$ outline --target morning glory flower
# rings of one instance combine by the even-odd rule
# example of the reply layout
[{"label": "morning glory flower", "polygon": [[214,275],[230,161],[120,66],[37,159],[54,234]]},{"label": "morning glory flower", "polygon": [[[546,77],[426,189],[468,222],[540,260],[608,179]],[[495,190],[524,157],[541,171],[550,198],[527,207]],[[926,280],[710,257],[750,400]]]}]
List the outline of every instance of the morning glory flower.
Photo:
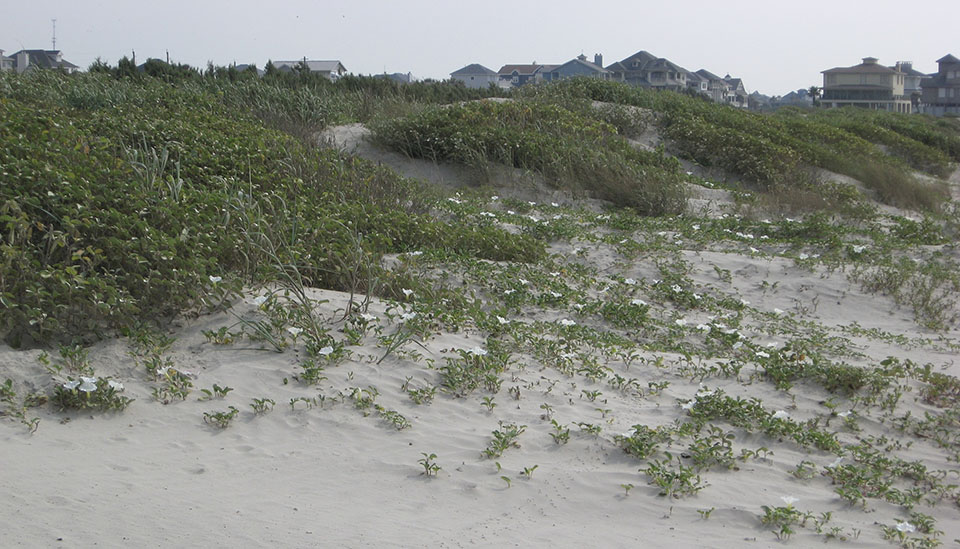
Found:
[{"label": "morning glory flower", "polygon": [[696,403],[695,399],[686,402],[681,405],[681,409],[686,410],[690,410],[694,407]]},{"label": "morning glory flower", "polygon": [[695,231],[696,231],[700,230],[701,226],[699,224],[695,224],[690,227]]},{"label": "morning glory flower", "polygon": [[733,349],[738,349],[743,346],[743,342],[741,341],[736,341],[732,346]]},{"label": "morning glory flower", "polygon": [[325,346],[318,350],[317,349],[317,354],[323,356],[328,356],[334,352],[334,348],[331,346]]},{"label": "morning glory flower", "polygon": [[810,257],[809,255],[805,253],[802,253],[798,255],[798,259],[803,260],[805,260],[809,258]]},{"label": "morning glory flower", "polygon": [[116,391],[121,391],[125,388],[124,387],[121,383],[111,380],[108,381],[108,386]]},{"label": "morning glory flower", "polygon": [[511,210],[507,210],[507,214],[511,215],[515,215],[515,211]]},{"label": "morning glory flower", "polygon": [[528,285],[529,283],[529,281],[521,278],[519,281],[522,285]]},{"label": "morning glory flower", "polygon": [[499,324],[504,325],[509,323],[510,321],[500,316],[497,316],[496,318]]},{"label": "morning glory flower", "polygon": [[833,468],[840,466],[844,458],[842,456],[840,457],[839,457],[831,463],[828,467]]},{"label": "morning glory flower", "polygon": [[216,284],[222,281],[222,278],[218,276],[211,276],[213,275],[209,276],[209,279],[211,283]]},{"label": "morning glory flower", "polygon": [[412,251],[414,252],[409,252],[407,255],[415,257],[415,256],[419,256],[423,254],[423,252],[421,251]]},{"label": "morning glory flower", "polygon": [[646,306],[647,304],[644,300],[640,299],[633,299],[631,302],[632,305],[637,306]]},{"label": "morning glory flower", "polygon": [[773,419],[787,419],[790,417],[788,413],[786,411],[782,410],[777,410],[772,416]]},{"label": "morning glory flower", "polygon": [[550,276],[557,277],[561,276],[561,273],[559,272],[552,272],[551,271]]},{"label": "morning glory flower", "polygon": [[845,418],[849,416],[852,412],[853,411],[850,410],[846,411],[837,413],[837,416],[843,418]]},{"label": "morning glory flower", "polygon": [[287,330],[293,337],[297,337],[299,334],[303,332],[304,331],[300,328],[296,327],[288,327]]},{"label": "morning glory flower", "polygon": [[622,282],[626,285],[631,285],[631,286],[636,284],[636,280],[632,278],[627,278]]},{"label": "morning glory flower", "polygon": [[253,299],[253,303],[258,306],[262,305],[267,301],[268,297],[263,295],[259,295],[261,296],[257,296]]},{"label": "morning glory flower", "polygon": [[683,327],[685,326],[687,322],[685,319],[681,318],[675,320],[675,324],[679,327]]},{"label": "morning glory flower", "polygon": [[407,297],[411,296],[414,293],[413,290],[407,289],[405,288],[401,290],[403,294]]},{"label": "morning glory flower", "polygon": [[760,253],[760,250],[756,249],[758,248],[750,247],[749,249],[751,253]]},{"label": "morning glory flower", "polygon": [[679,284],[673,284],[675,285],[671,286],[671,290],[675,293],[679,293],[683,291],[681,286],[677,285]]},{"label": "morning glory flower", "polygon": [[89,393],[97,390],[96,378],[90,377],[81,377],[82,382],[79,386],[80,391]]},{"label": "morning glory flower", "polygon": [[402,321],[407,321],[416,318],[417,314],[416,312],[410,312],[406,313],[402,313],[400,317]]},{"label": "morning glory flower", "polygon": [[552,202],[551,205],[553,207],[559,207],[559,204],[555,202]]},{"label": "morning glory flower", "polygon": [[495,195],[491,197],[490,200],[495,201],[499,199],[499,198],[500,197]]},{"label": "morning glory flower", "polygon": [[795,503],[799,501],[799,499],[795,497],[791,496],[782,496],[781,499],[785,504],[786,502],[787,506],[791,506]]},{"label": "morning glory flower", "polygon": [[770,356],[769,354],[763,351],[757,351],[756,354],[757,357],[764,358],[769,358]]},{"label": "morning glory flower", "polygon": [[568,319],[563,319],[559,321],[562,326],[572,326],[576,324],[575,321]]},{"label": "morning glory flower", "polygon": [[898,532],[905,533],[912,533],[916,531],[916,527],[908,522],[898,522],[895,528]]},{"label": "morning glory flower", "polygon": [[698,324],[696,328],[699,331],[709,332],[711,329],[710,325],[704,324]]},{"label": "morning glory flower", "polygon": [[371,314],[367,313],[364,313],[360,314],[361,319],[362,319],[367,322],[372,322],[377,320],[379,319],[375,316]]},{"label": "morning glory flower", "polygon": [[866,246],[862,245],[858,245],[852,247],[853,252],[858,254],[863,252],[866,248]]},{"label": "morning glory flower", "polygon": [[475,347],[466,351],[467,354],[470,354],[476,356],[484,356],[488,354],[488,352],[484,349],[479,347]]},{"label": "morning glory flower", "polygon": [[78,380],[72,380],[63,384],[62,386],[67,389],[71,391],[75,389],[80,385],[80,381]]},{"label": "morning glory flower", "polygon": [[504,291],[505,296],[506,295],[510,295],[514,293],[516,291],[513,289],[508,289]]},{"label": "morning glory flower", "polygon": [[773,311],[775,314],[780,315],[784,313],[784,311],[778,308],[774,308]]},{"label": "morning glory flower", "polygon": [[741,299],[740,301],[743,306],[747,306],[750,305],[750,302],[744,299]]}]

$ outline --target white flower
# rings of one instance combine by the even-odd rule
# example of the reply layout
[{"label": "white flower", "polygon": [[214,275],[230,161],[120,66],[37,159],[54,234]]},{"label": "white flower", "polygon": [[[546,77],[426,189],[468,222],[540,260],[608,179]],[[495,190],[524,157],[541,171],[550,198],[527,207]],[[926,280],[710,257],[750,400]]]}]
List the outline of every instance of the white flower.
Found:
[{"label": "white flower", "polygon": [[257,296],[253,299],[253,303],[258,306],[262,305],[267,301],[268,297],[263,295],[259,295],[261,296]]},{"label": "white flower", "polygon": [[535,216],[529,215],[531,216],[527,216],[531,221],[535,223],[541,221]]},{"label": "white flower", "polygon": [[577,303],[572,305],[576,310],[581,311],[585,306],[585,305],[581,303]]},{"label": "white flower", "polygon": [[414,252],[409,252],[407,255],[414,257],[422,255],[424,253],[421,251],[412,251]]},{"label": "white flower", "polygon": [[637,306],[646,306],[647,304],[644,300],[640,299],[633,299],[631,302],[632,305]]},{"label": "white flower", "polygon": [[553,298],[558,298],[562,297],[562,294],[559,293],[554,291],[551,291],[550,294]]},{"label": "white flower", "polygon": [[515,215],[515,211],[511,210],[507,210],[507,214],[511,215]]},{"label": "white flower", "polygon": [[699,224],[695,224],[690,227],[695,231],[700,230],[701,226]]},{"label": "white flower", "polygon": [[757,351],[756,354],[757,357],[764,358],[769,358],[770,356],[769,354],[763,351]]},{"label": "white flower", "polygon": [[495,201],[499,199],[499,198],[500,197],[495,195],[490,198],[491,201]]},{"label": "white flower", "polygon": [[698,301],[701,300],[702,300],[702,296],[700,294],[694,293],[693,296],[694,299]]},{"label": "white flower", "polygon": [[799,499],[795,497],[791,496],[782,496],[781,499],[787,506],[791,506],[795,503],[799,501]]},{"label": "white flower", "polygon": [[636,284],[636,280],[632,278],[627,278],[622,282],[626,285],[631,285],[631,286]]},{"label": "white flower", "polygon": [[760,253],[760,250],[757,249],[753,247],[751,247],[748,249],[752,252],[750,253]]},{"label": "white flower", "polygon": [[552,272],[551,271],[550,276],[557,277],[561,276],[561,273],[559,272]]},{"label": "white flower", "polygon": [[125,387],[121,383],[111,380],[108,381],[108,386],[116,391],[123,391]]},{"label": "white flower", "polygon": [[837,413],[837,416],[843,418],[845,418],[849,416],[853,412],[849,410],[847,411]]},{"label": "white flower", "polygon": [[477,356],[484,356],[488,354],[488,353],[485,349],[477,347],[475,347],[466,351],[468,355],[469,354]]},{"label": "white flower", "polygon": [[62,386],[67,389],[71,391],[75,389],[80,385],[80,381],[78,380],[72,380],[63,384]]},{"label": "white flower", "polygon": [[809,255],[805,253],[802,253],[798,255],[798,259],[803,260],[805,260],[809,258],[810,257]]},{"label": "white flower", "polygon": [[317,349],[317,354],[323,356],[328,356],[334,352],[334,348],[331,346],[325,346],[318,350]]},{"label": "white flower", "polygon": [[704,324],[698,324],[696,328],[699,331],[709,332],[711,329],[710,325]]},{"label": "white flower", "polygon": [[513,289],[508,289],[504,291],[505,296],[506,295],[510,295],[514,293],[516,291]]},{"label": "white flower", "polygon": [[675,285],[671,286],[671,290],[675,293],[679,293],[683,291],[682,287],[677,284],[673,284]]},{"label": "white flower", "polygon": [[496,318],[499,324],[504,325],[509,323],[510,321],[500,316],[496,316]]},{"label": "white flower", "polygon": [[79,386],[79,390],[88,393],[97,390],[96,378],[90,377],[81,377],[82,382]]},{"label": "white flower", "polygon": [[667,235],[667,232],[665,231],[661,231],[655,234],[662,237]]},{"label": "white flower", "polygon": [[528,201],[528,205],[531,206],[536,206],[536,202]]},{"label": "white flower", "polygon": [[843,461],[843,456],[839,457],[831,463],[828,467],[833,468],[840,466]]},{"label": "white flower", "polygon": [[559,204],[555,202],[552,202],[551,205],[553,207],[559,207]]},{"label": "white flower", "polygon": [[692,409],[695,405],[697,400],[693,399],[682,404],[681,407],[684,410],[688,410]]},{"label": "white flower", "polygon": [[685,319],[681,318],[675,320],[675,324],[679,327],[683,327],[685,326],[687,322]]},{"label": "white flower", "polygon": [[405,288],[401,290],[403,294],[407,297],[411,296],[414,293],[413,290],[407,289]]},{"label": "white flower", "polygon": [[449,201],[456,204],[462,204],[462,201],[452,197],[447,199]]},{"label": "white flower", "polygon": [[780,315],[784,313],[784,311],[778,308],[774,308],[773,311],[775,314]]},{"label": "white flower", "polygon": [[626,238],[619,241],[619,244],[626,244],[628,242],[628,238],[627,240]]},{"label": "white flower", "polygon": [[908,522],[898,522],[895,528],[898,532],[905,533],[912,533],[916,531],[916,527]]},{"label": "white flower", "polygon": [[222,278],[218,276],[211,276],[213,275],[209,276],[209,279],[211,283],[216,284],[222,281]]},{"label": "white flower", "polygon": [[572,320],[568,319],[563,319],[559,321],[562,326],[572,326],[576,324],[576,322]]},{"label": "white flower", "polygon": [[788,413],[786,411],[782,410],[777,410],[772,416],[773,419],[787,419],[790,417]]},{"label": "white flower", "polygon": [[528,285],[530,282],[527,280],[521,278],[519,281],[522,285]]},{"label": "white flower", "polygon": [[853,252],[858,254],[863,252],[866,248],[866,246],[862,245],[858,245],[852,247]]},{"label": "white flower", "polygon": [[400,319],[403,321],[408,321],[413,319],[416,318],[417,314],[416,312],[408,312],[400,315]]},{"label": "white flower", "polygon": [[364,321],[369,322],[377,321],[378,319],[377,317],[371,314],[367,313],[363,313],[359,315]]},{"label": "white flower", "polygon": [[299,334],[303,332],[304,331],[300,328],[296,327],[288,327],[287,330],[293,337],[297,337]]},{"label": "white flower", "polygon": [[743,306],[747,306],[750,305],[750,302],[746,300],[742,299],[740,301]]},{"label": "white flower", "polygon": [[743,346],[743,342],[741,341],[736,341],[732,346],[733,349],[738,349]]}]

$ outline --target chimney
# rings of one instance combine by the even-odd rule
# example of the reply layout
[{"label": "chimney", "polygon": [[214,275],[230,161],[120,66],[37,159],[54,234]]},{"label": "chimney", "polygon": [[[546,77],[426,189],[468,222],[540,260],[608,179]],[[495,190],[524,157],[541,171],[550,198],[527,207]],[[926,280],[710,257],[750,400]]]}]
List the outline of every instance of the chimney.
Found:
[{"label": "chimney", "polygon": [[598,53],[594,55],[594,64],[598,66],[603,67],[603,59],[602,54]]},{"label": "chimney", "polygon": [[582,61],[586,61],[586,57],[582,52],[581,54],[577,56],[577,60],[578,59]]},{"label": "chimney", "polygon": [[866,65],[874,65],[878,63],[878,58],[872,57],[864,57],[866,58],[862,58],[863,64]]},{"label": "chimney", "polygon": [[29,63],[29,55],[26,51],[22,50],[16,54],[16,69],[17,73],[22,73],[26,71],[28,67]]}]

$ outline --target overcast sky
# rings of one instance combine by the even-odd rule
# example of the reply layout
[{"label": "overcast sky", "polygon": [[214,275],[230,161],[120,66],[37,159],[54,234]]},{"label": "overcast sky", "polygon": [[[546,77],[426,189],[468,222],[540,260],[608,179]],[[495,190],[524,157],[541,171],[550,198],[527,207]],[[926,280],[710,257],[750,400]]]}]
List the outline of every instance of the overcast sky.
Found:
[{"label": "overcast sky", "polygon": [[584,52],[591,61],[595,53],[602,53],[605,66],[645,49],[693,71],[703,68],[722,76],[729,74],[743,79],[748,90],[776,95],[822,83],[821,70],[860,63],[861,57],[874,56],[886,65],[909,59],[920,72],[935,72],[937,59],[950,52],[960,57],[960,0],[850,0],[781,2],[776,0],[665,0],[654,2],[639,0],[552,1],[502,0],[269,0],[165,0],[159,3],[136,0],[10,0],[0,10],[0,46],[8,55],[20,49],[51,49],[52,19],[56,18],[56,43],[66,59],[84,68],[98,57],[111,64],[135,50],[138,62],[170,53],[170,60],[204,68],[209,60],[216,64],[255,63],[262,68],[268,59],[338,59],[354,74],[410,72],[417,78],[449,78],[449,73],[474,62],[495,70],[507,63],[563,63]]}]

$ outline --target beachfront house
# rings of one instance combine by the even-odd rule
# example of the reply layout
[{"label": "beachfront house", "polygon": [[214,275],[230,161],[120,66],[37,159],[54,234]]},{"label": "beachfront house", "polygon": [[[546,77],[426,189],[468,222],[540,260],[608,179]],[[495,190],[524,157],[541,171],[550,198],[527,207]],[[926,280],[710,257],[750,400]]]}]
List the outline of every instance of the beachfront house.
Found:
[{"label": "beachfront house", "polygon": [[8,57],[4,55],[4,50],[0,49],[0,71],[13,70],[13,65],[14,61],[12,57]]},{"label": "beachfront house", "polygon": [[703,77],[694,72],[688,72],[686,73],[687,89],[704,95],[709,95],[709,80]]},{"label": "beachfront house", "polygon": [[581,77],[587,77],[605,80],[609,80],[611,75],[610,71],[602,67],[602,55],[598,54],[594,55],[594,62],[588,61],[585,55],[582,54],[577,57],[561,65],[543,65],[540,72],[541,76],[544,81],[556,81],[568,78]]},{"label": "beachfront house", "polygon": [[906,61],[898,61],[894,68],[904,73],[904,96],[910,99],[913,113],[918,113],[922,95],[922,90],[921,83],[925,80],[931,77],[912,68],[912,62]]},{"label": "beachfront house", "polygon": [[535,62],[530,64],[510,64],[502,66],[497,74],[499,79],[500,84],[509,87],[518,87],[530,83],[537,83],[543,80],[541,73],[543,66]]},{"label": "beachfront house", "polygon": [[304,58],[300,60],[288,61],[273,61],[273,66],[278,70],[282,72],[292,72],[297,66],[304,65],[312,74],[318,74],[332,81],[336,81],[341,77],[346,74],[347,70],[341,62],[337,60],[308,60]]},{"label": "beachfront house", "polygon": [[727,104],[739,108],[747,108],[749,103],[748,99],[749,95],[748,95],[741,79],[731,77],[729,74],[724,77],[724,81],[729,85],[729,92],[727,96]]},{"label": "beachfront house", "polygon": [[610,79],[627,83],[629,85],[649,87],[680,92],[687,88],[687,76],[689,72],[664,58],[658,58],[646,51],[639,51],[631,56],[613,64],[606,69],[611,72]]},{"label": "beachfront house", "polygon": [[921,109],[923,113],[941,116],[948,114],[960,114],[960,59],[948,54],[937,61],[939,69],[932,77],[921,82],[922,95],[921,100]]},{"label": "beachfront house", "polygon": [[497,86],[498,80],[498,73],[482,65],[474,63],[466,66],[451,73],[450,74],[451,79],[462,82],[468,88],[487,88],[492,84]]},{"label": "beachfront house", "polygon": [[700,69],[694,73],[707,82],[707,86],[706,95],[713,101],[719,103],[727,103],[730,92],[730,84],[723,78],[705,69]]},{"label": "beachfront house", "polygon": [[877,58],[866,57],[861,64],[849,67],[838,67],[823,71],[823,88],[820,104],[825,108],[837,108],[847,106],[853,106],[870,109],[904,113],[911,113],[912,107],[909,96],[905,96],[904,89],[906,75],[896,67],[891,68],[879,64]]},{"label": "beachfront house", "polygon": [[73,73],[78,71],[79,67],[63,59],[61,50],[47,50],[33,49],[31,50],[21,50],[15,53],[11,56],[12,60],[11,68],[18,73],[22,73],[34,70],[43,69],[57,69],[62,70],[68,73]]}]

